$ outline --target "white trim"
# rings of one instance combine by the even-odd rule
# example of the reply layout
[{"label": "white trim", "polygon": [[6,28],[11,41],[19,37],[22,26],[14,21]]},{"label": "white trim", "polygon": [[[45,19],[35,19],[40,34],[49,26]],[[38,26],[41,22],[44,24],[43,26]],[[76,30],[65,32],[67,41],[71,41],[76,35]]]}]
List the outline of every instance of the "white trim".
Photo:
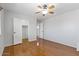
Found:
[{"label": "white trim", "polygon": [[4,50],[4,46],[1,50],[0,55],[1,57],[2,55]]}]

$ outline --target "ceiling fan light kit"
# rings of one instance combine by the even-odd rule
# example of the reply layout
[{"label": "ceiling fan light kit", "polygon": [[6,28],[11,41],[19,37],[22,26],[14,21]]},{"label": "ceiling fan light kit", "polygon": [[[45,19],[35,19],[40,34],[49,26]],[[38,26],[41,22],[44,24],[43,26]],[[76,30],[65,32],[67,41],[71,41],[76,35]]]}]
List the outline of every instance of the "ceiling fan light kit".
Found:
[{"label": "ceiling fan light kit", "polygon": [[55,9],[55,5],[51,4],[41,4],[43,5],[39,5],[36,7],[40,10],[37,10],[36,14],[41,13],[42,13],[43,17],[44,16],[47,14],[53,14]]}]

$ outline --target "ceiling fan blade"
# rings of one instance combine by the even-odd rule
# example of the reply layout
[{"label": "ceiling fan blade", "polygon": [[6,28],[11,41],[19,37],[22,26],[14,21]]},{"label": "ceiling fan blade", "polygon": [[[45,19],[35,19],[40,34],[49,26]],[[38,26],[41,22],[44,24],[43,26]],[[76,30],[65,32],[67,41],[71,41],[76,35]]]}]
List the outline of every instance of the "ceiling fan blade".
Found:
[{"label": "ceiling fan blade", "polygon": [[54,5],[50,5],[48,8],[48,12],[52,14],[53,14],[55,10],[55,6]]},{"label": "ceiling fan blade", "polygon": [[49,14],[53,14],[55,12],[49,12]]},{"label": "ceiling fan blade", "polygon": [[43,8],[40,6],[36,6],[41,9]]},{"label": "ceiling fan blade", "polygon": [[41,12],[35,12],[37,14]]},{"label": "ceiling fan blade", "polygon": [[53,5],[48,5],[48,8],[51,9],[55,8],[55,6]]}]

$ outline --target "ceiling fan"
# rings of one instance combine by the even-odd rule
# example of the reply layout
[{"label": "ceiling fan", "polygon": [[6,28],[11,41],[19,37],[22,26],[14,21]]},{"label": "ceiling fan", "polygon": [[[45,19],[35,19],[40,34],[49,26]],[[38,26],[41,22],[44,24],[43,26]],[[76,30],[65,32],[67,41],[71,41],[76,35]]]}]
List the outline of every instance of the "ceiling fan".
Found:
[{"label": "ceiling fan", "polygon": [[44,17],[47,13],[52,14],[54,13],[55,5],[51,4],[42,4],[44,5],[39,5],[37,6],[38,10],[37,10],[36,14],[41,13],[42,13]]}]

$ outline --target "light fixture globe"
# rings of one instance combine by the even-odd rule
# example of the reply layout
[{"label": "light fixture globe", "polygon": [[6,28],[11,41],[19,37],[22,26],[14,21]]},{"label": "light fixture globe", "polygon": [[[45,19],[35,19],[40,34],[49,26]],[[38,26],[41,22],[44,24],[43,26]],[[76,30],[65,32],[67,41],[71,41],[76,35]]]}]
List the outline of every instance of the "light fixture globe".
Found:
[{"label": "light fixture globe", "polygon": [[44,9],[42,12],[43,15],[46,15],[48,13],[47,9]]}]

